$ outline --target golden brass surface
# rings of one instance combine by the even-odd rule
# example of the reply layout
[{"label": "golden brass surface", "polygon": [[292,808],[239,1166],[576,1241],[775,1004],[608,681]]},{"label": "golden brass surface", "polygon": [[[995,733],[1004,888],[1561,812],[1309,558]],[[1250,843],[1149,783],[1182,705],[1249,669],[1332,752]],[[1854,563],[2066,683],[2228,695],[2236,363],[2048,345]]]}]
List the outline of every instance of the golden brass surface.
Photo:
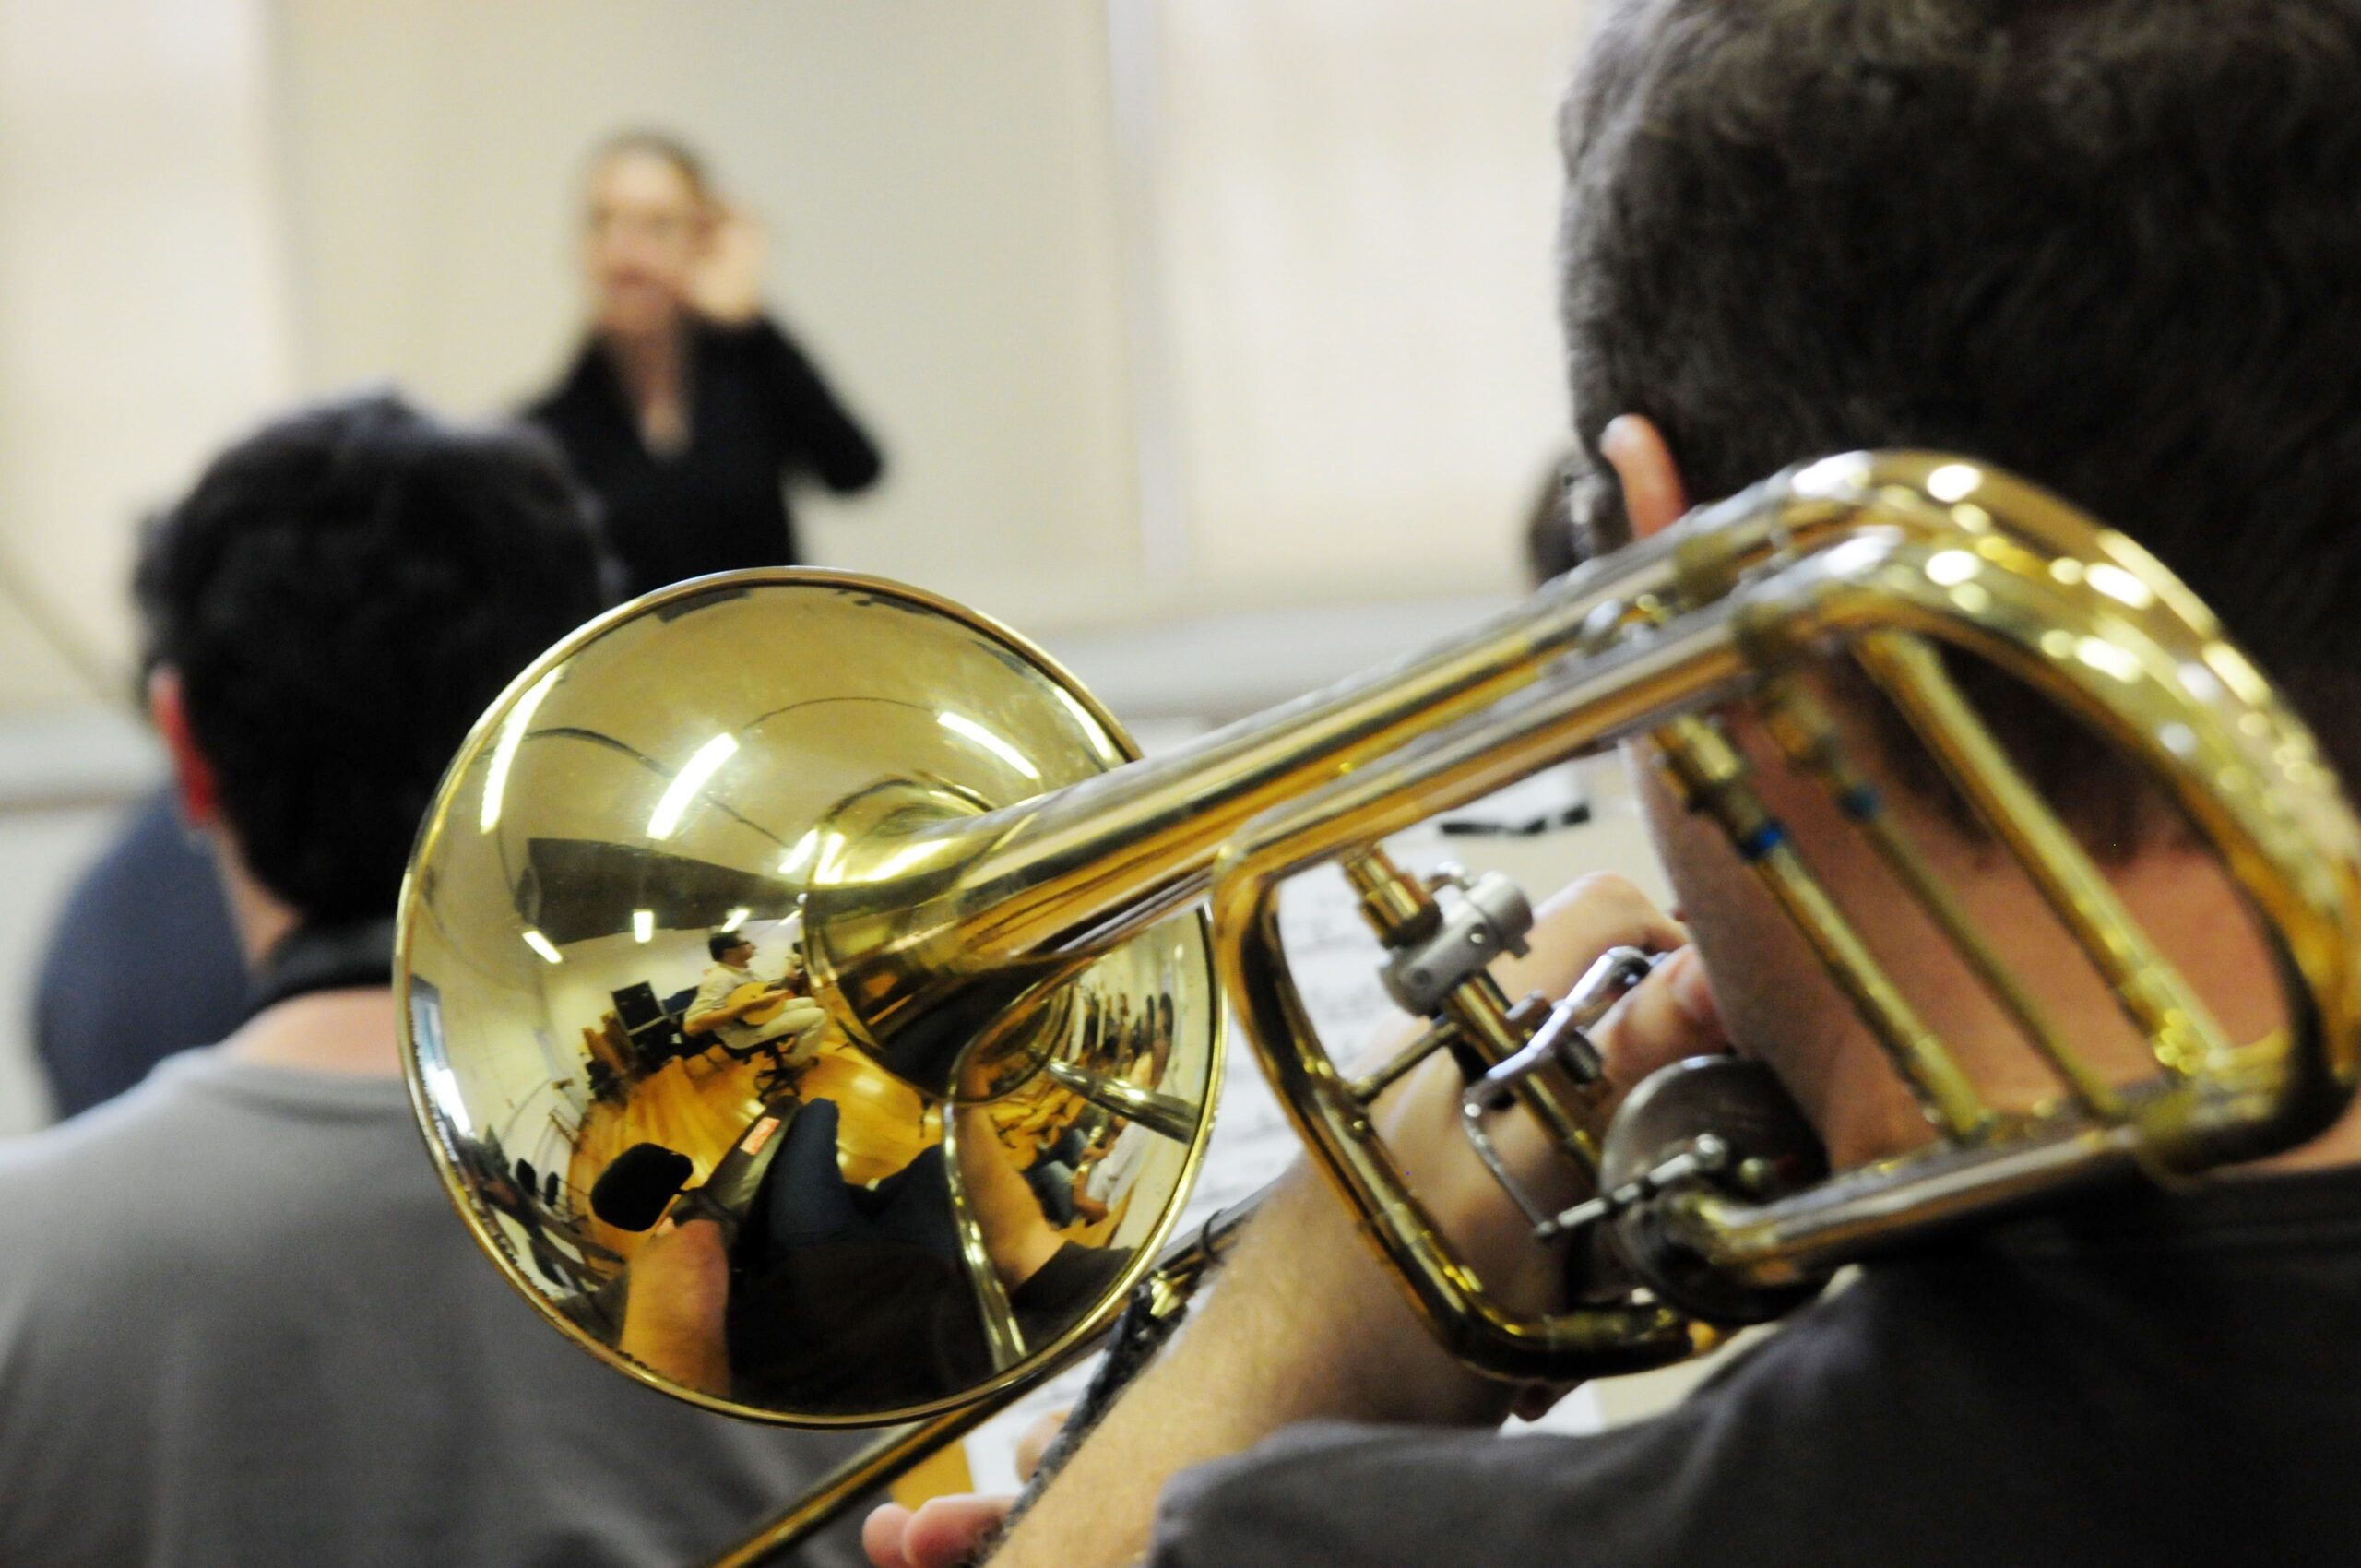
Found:
[{"label": "golden brass surface", "polygon": [[2122,905],[2072,882],[2071,838],[2037,800],[2009,789],[2006,759],[1978,725],[1934,720],[1944,763],[1972,776],[1971,799],[1999,802],[2003,840],[2039,886],[2058,888],[2074,932],[2125,998],[2159,1069],[2138,1096],[2093,1096],[1999,1140],[1941,1042],[1882,974],[1756,802],[1725,794],[1721,826],[1759,866],[1927,1107],[1941,1136],[1923,1154],[1836,1174],[1798,1193],[1756,1202],[1709,1187],[1675,1194],[1655,1210],[1655,1232],[1730,1282],[1783,1291],[1883,1245],[2147,1164],[2189,1170],[2294,1145],[2325,1126],[2354,1091],[2361,997],[2350,934],[2361,900],[2361,828],[2303,726],[2189,591],[2130,541],[2012,475],[1937,453],[1854,454],[1805,466],[1686,518],[1637,564],[1610,558],[1569,577],[1594,590],[1628,570],[1621,592],[1597,594],[1594,642],[1537,690],[1508,698],[1255,820],[1224,849],[1213,898],[1224,985],[1299,1132],[1435,1334],[1471,1364],[1506,1378],[1585,1376],[1672,1359],[1712,1336],[1647,1289],[1536,1319],[1491,1299],[1422,1207],[1314,1029],[1288,972],[1276,919],[1280,885],[1323,861],[1348,863],[1386,837],[1562,759],[1636,733],[1653,732],[1696,793],[1733,783],[1736,762],[1699,715],[1752,700],[1794,671],[1846,647],[1927,637],[1990,661],[2074,713],[2140,764],[2186,815],[2251,905],[2290,981],[2289,1028],[2240,1046],[2214,1048]]},{"label": "golden brass surface", "polygon": [[[575,1342],[638,1380],[739,1416],[806,1424],[866,1424],[918,1418],[1018,1380],[1097,1328],[1155,1255],[1205,1137],[1221,1030],[1201,919],[1185,909],[1075,966],[1058,997],[980,1051],[1020,1069],[979,1120],[955,1113],[943,1085],[899,1082],[812,965],[831,1023],[765,1044],[683,1031],[717,932],[752,938],[758,978],[775,980],[804,938],[803,897],[856,858],[841,828],[873,802],[924,800],[972,816],[1102,774],[1133,755],[1123,732],[1063,673],[1012,635],[914,590],[825,573],[736,574],[669,589],[584,628],[517,680],[457,759],[423,830],[403,903],[401,954],[413,1097],[458,1208],[517,1289]],[[721,1194],[724,1224],[618,1228],[594,1195],[626,1148],[651,1143],[687,1157],[687,1182]],[[1094,1221],[1074,1212],[1071,1193],[1126,1139],[1121,1181]],[[1135,1124],[1110,1090],[1087,1099],[1035,1069],[1047,1060],[1153,1105],[1157,1125]],[[696,1265],[727,1257],[728,1300],[706,1300]],[[516,1178],[519,1159],[554,1179],[528,1194]]]},{"label": "golden brass surface", "polygon": [[1681,714],[1656,730],[1653,736],[1667,774],[1694,810],[1712,815],[1810,946],[1816,958],[1872,1027],[1872,1033],[1929,1120],[1946,1137],[1972,1138],[1984,1128],[1988,1116],[1973,1086],[1937,1035],[1890,977],[1748,784],[1749,768],[1735,747],[1706,719]]},{"label": "golden brass surface", "polygon": [[[513,1281],[580,1344],[668,1392],[760,1419],[832,1424],[908,1419],[1006,1395],[1104,1325],[1125,1286],[1145,1277],[1169,1308],[1204,1264],[1146,1271],[1201,1150],[1219,1057],[1197,900],[1207,897],[1219,979],[1293,1124],[1437,1336],[1473,1366],[1501,1377],[1563,1379],[1659,1364],[1715,1342],[1729,1324],[1803,1299],[1834,1265],[1951,1224],[2142,1169],[2190,1172],[2292,1146],[2338,1113],[2361,1071],[2361,829],[2308,732],[2188,590],[2126,539],[2005,472],[1936,453],[1844,455],[1791,470],[1548,587],[1528,605],[1425,653],[1143,763],[1078,687],[1011,635],[913,590],[816,573],[753,573],[670,590],[585,629],[517,682],[461,754],[421,840],[402,920],[413,1095],[456,1201]],[[1368,1113],[1373,1094],[1444,1045],[1497,1063],[1527,1043],[1549,1009],[1511,1000],[1482,968],[1447,989],[1418,1041],[1363,1080],[1347,1075],[1317,1036],[1279,941],[1279,890],[1305,869],[1342,862],[1389,949],[1437,929],[1435,899],[1383,856],[1384,838],[1569,757],[1643,736],[1773,890],[1927,1110],[1936,1137],[1923,1150],[1786,1188],[1716,1134],[1767,1116],[1761,1074],[1687,1145],[1652,1123],[1637,1170],[1537,1233],[1594,1231],[1572,1305],[1536,1317],[1496,1301],[1413,1192]],[[714,927],[800,944],[828,1024],[804,1078],[775,1077],[692,1155],[696,1178],[731,1193],[723,1158],[774,1115],[785,1140],[833,1084],[843,1177],[864,1191],[933,1155],[955,1218],[939,1305],[973,1326],[979,1349],[917,1391],[750,1399],[723,1355],[657,1364],[594,1298],[698,1225],[638,1242],[599,1230],[579,1201],[596,1170],[572,1165],[561,1197],[519,1212],[508,1162],[548,1124],[574,1152],[620,1153],[590,1079],[654,1111],[676,1060],[653,1068],[590,1025],[662,956],[680,985]],[[1892,982],[1753,785],[1724,727],[1750,713],[1841,796],[1850,777],[1782,700],[1797,672],[1848,653],[1889,691],[2117,995],[2156,1073],[2120,1088],[2094,1075],[1984,956],[1964,960],[2074,1091],[2052,1110],[1994,1115],[1925,1013]],[[2283,1028],[2248,1041],[2225,1039],[1943,676],[1933,647],[1987,661],[2055,701],[2138,764],[2219,860],[2287,982]],[[1003,1224],[1026,1157],[1083,1120],[1153,1147],[1112,1241],[1126,1254],[1046,1333],[1024,1322],[1024,1257],[1045,1245],[1038,1225]],[[1600,1133],[1551,1063],[1514,1092],[1554,1127],[1562,1158],[1595,1177]],[[769,1551],[923,1450],[926,1430],[895,1438],[762,1538]],[[1898,831],[1878,849],[1938,929],[1968,929]],[[1721,1078],[1698,1078],[1655,1104],[1711,1112]],[[634,1299],[666,1320],[687,1314],[649,1267]]]},{"label": "golden brass surface", "polygon": [[[1758,706],[1767,728],[1792,762],[1820,777],[1849,821],[1863,833],[1898,883],[1921,908],[2022,1034],[2057,1075],[2084,1110],[2107,1118],[2122,1114],[2120,1096],[2065,1039],[2047,1009],[2006,963],[1951,889],[1933,870],[1894,813],[1880,804],[1878,790],[1849,762],[1835,724],[1821,703],[1796,679],[1783,676],[1766,683]],[[1883,639],[1874,636],[1863,641],[1873,647]]]}]

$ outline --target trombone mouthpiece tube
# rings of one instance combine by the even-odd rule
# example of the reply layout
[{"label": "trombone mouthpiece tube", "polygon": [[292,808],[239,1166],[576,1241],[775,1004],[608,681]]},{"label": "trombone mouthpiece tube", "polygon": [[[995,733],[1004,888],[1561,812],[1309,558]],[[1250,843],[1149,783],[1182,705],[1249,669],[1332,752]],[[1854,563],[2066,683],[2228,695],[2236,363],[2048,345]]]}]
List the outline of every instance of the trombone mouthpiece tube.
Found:
[{"label": "trombone mouthpiece tube", "polygon": [[957,1064],[990,1030],[1008,1030],[1048,991],[1109,948],[1204,897],[1220,848],[1252,817],[1393,754],[1416,739],[1543,681],[1560,660],[1619,636],[1631,605],[1672,595],[1677,584],[1679,540],[1668,534],[1565,575],[1527,603],[1427,651],[1215,732],[1165,756],[1132,764],[1032,800],[982,814],[910,790],[873,792],[846,803],[835,826],[847,849],[813,875],[804,908],[805,944],[816,987],[834,995],[848,1032],[920,1087],[949,1093]]}]

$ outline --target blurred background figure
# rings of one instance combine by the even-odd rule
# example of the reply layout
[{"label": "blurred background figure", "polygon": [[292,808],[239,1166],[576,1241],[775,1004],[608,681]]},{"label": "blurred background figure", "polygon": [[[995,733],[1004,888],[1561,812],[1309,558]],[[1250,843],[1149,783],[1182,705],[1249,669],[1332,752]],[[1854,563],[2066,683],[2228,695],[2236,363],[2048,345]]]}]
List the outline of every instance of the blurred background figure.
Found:
[{"label": "blurred background figure", "polygon": [[41,959],[33,1016],[33,1042],[56,1117],[69,1117],[136,1086],[165,1056],[223,1039],[245,1017],[247,972],[210,858],[179,818],[168,790],[160,790],[134,807],[120,835],[69,892]]},{"label": "blurred background figure", "polygon": [[583,251],[590,314],[586,341],[560,383],[527,411],[559,440],[581,480],[601,499],[609,540],[624,563],[632,596],[708,572],[792,563],[800,558],[785,485],[808,477],[842,494],[874,484],[883,466],[877,448],[789,336],[763,312],[763,239],[753,221],[716,196],[700,157],[674,138],[644,130],[614,137],[594,154],[587,177]]},{"label": "blurred background figure", "polygon": [[[0,1134],[81,1108],[182,1040],[217,1036],[240,982],[224,963],[203,988],[160,964],[162,930],[226,946],[215,893],[157,794],[163,758],[132,707],[138,637],[125,588],[138,529],[231,434],[299,399],[388,380],[463,415],[560,404],[559,366],[606,385],[611,450],[647,477],[667,441],[687,443],[658,480],[694,473],[718,416],[685,342],[763,334],[708,323],[769,302],[835,395],[889,438],[894,475],[848,504],[815,483],[795,500],[799,557],[920,585],[1036,636],[1152,748],[1362,670],[1504,607],[1525,586],[1521,522],[1537,474],[1563,445],[1565,389],[1552,334],[1533,325],[1551,288],[1549,214],[1562,171],[1532,124],[1552,112],[1588,0],[1499,0],[1477,18],[1449,0],[1274,0],[1250,8],[1174,6],[677,6],[644,0],[562,8],[298,0],[90,0],[34,8],[0,54]],[[605,345],[635,330],[669,354],[672,389],[645,422]],[[584,160],[618,126],[667,126],[721,159],[727,190],[653,145]],[[623,237],[626,185],[636,202],[639,280],[582,295],[583,267]],[[750,481],[771,561],[789,553],[778,467]],[[791,267],[721,209],[793,217]],[[581,239],[592,173],[608,217]],[[672,519],[702,530],[717,513],[690,498]],[[184,911],[152,885],[173,872],[194,900]]]},{"label": "blurred background figure", "polygon": [[[140,638],[126,587],[139,529],[231,434],[297,401],[390,380],[433,407],[478,416],[560,401],[564,366],[607,378],[614,452],[651,471],[669,438],[685,474],[716,425],[691,350],[731,308],[770,314],[892,458],[892,481],[840,501],[808,460],[792,505],[798,558],[918,584],[1036,636],[1152,748],[1370,667],[1506,606],[1525,589],[1526,502],[1566,432],[1563,366],[1546,310],[1559,157],[1533,126],[1553,113],[1590,1],[1265,0],[1259,4],[780,6],[619,0],[565,7],[296,0],[87,0],[23,8],[0,64],[0,569],[25,591],[0,603],[0,1134],[25,1132],[122,1081],[70,1083],[60,1018],[101,1019],[96,1063],[221,1033],[152,932],[195,930],[151,890],[120,897],[121,871],[176,861],[191,890],[219,901],[160,796],[162,751],[131,710]],[[673,324],[673,414],[647,423],[603,346],[621,295],[583,297],[586,152],[622,126],[665,126],[717,160],[718,191],[660,152],[627,160],[642,188],[686,211],[690,283],[642,293]],[[1527,835],[1539,810],[1462,814],[1485,831],[1430,839],[1419,851],[1551,884],[1557,861],[1651,875],[1619,795],[1586,830]],[[1234,1061],[1220,1174],[1235,1199],[1260,1181],[1239,1149],[1288,1144],[1275,1108],[1248,1103],[1259,1072]],[[1350,969],[1316,1004],[1381,1007],[1350,900],[1306,923]],[[748,486],[767,517],[761,560],[789,558],[781,463]],[[696,196],[772,219],[770,253],[727,214]],[[69,903],[69,889],[130,826],[130,840]],[[1108,1185],[1086,1148],[1078,1208]],[[56,954],[37,1029],[34,997],[44,948]],[[224,963],[214,1005],[243,984]]]},{"label": "blurred background figure", "polygon": [[[761,1431],[674,1404],[599,1370],[525,1313],[459,1227],[420,1150],[398,1054],[392,916],[410,845],[446,760],[484,705],[550,642],[604,607],[606,575],[587,505],[538,434],[449,425],[378,394],[298,410],[229,449],[148,533],[136,573],[150,711],[171,757],[177,813],[205,842],[255,982],[245,1022],[218,1046],[181,1055],[116,1102],[0,1148],[0,1561],[62,1564],[555,1562],[656,1568],[716,1550],[842,1455],[843,1440]],[[529,1163],[501,1161],[540,1267],[592,1262]],[[102,968],[114,948],[94,931],[83,949]]]},{"label": "blurred background figure", "polygon": [[[942,0],[899,8],[670,5],[627,0],[578,11],[425,0],[392,8],[320,0],[202,0],[161,13],[136,0],[85,0],[13,35],[0,101],[0,1132],[18,1132],[89,1103],[184,1039],[217,1036],[235,976],[201,990],[160,965],[153,927],[220,933],[212,891],[157,797],[161,754],[126,701],[138,671],[126,583],[137,529],[231,434],[298,399],[388,380],[462,415],[561,404],[560,369],[605,386],[610,451],[632,485],[701,482],[718,416],[689,344],[764,336],[710,319],[765,307],[892,458],[892,479],[845,501],[817,482],[792,495],[796,558],[919,584],[1036,636],[1152,746],[1308,691],[1501,609],[1524,586],[1518,520],[1565,427],[1562,369],[1533,314],[1548,296],[1554,157],[1529,127],[1550,110],[1588,5],[1501,0],[1478,20],[1447,0],[1398,0],[1347,17],[1312,0],[1235,9],[1174,6],[973,7]],[[669,320],[673,391],[647,431],[607,343]],[[623,239],[626,185],[665,257],[584,300],[585,264]],[[620,126],[664,126],[718,160],[704,175],[648,145],[585,161]],[[745,481],[767,561],[789,554],[779,465]],[[185,916],[150,890],[121,897],[125,869],[160,876],[174,861],[196,904]],[[667,520],[703,533],[721,513],[691,496]],[[135,836],[68,909],[69,890],[130,826]],[[776,220],[765,249],[721,205]],[[117,932],[102,960],[80,950],[90,929]],[[609,217],[585,235],[592,174]]]}]

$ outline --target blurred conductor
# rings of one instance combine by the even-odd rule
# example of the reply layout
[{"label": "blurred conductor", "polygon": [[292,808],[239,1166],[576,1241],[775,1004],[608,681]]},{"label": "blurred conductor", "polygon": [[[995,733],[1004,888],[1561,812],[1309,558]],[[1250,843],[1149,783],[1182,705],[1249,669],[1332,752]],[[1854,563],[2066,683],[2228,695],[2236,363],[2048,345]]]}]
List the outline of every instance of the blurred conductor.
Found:
[{"label": "blurred conductor", "polygon": [[587,187],[583,254],[590,304],[587,339],[562,380],[526,411],[560,441],[578,476],[601,500],[610,541],[625,564],[633,595],[709,572],[792,563],[799,555],[785,486],[807,476],[839,494],[861,491],[876,481],[883,467],[877,447],[789,336],[763,312],[763,237],[751,220],[716,197],[701,158],[676,139],[634,131],[609,140],[592,158]]}]

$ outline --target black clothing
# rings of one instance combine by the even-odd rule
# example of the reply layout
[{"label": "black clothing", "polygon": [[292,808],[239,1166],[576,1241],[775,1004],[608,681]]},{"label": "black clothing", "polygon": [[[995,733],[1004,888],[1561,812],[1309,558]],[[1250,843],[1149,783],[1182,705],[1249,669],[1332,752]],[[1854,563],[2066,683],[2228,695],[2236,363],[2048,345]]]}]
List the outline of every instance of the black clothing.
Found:
[{"label": "black clothing", "polygon": [[[32,1035],[59,1118],[71,1116],[137,1085],[159,1061],[179,1051],[219,1041],[245,1017],[248,980],[243,955],[210,858],[182,831],[169,790],[159,790],[132,811],[116,838],[69,893],[40,963]],[[91,957],[93,944],[103,944],[111,955],[101,963]]]},{"label": "black clothing", "polygon": [[976,1379],[991,1363],[963,1266],[903,1241],[853,1234],[807,1245],[750,1270],[733,1265],[726,1331],[736,1398],[777,1408],[853,1414],[933,1400]]},{"label": "black clothing", "polygon": [[632,406],[609,358],[595,341],[586,346],[558,386],[526,410],[526,418],[548,430],[562,445],[576,475],[600,499],[608,540],[624,562],[632,595],[711,572],[792,563],[798,551],[782,484],[789,478],[810,473],[835,493],[853,493],[872,484],[882,469],[879,452],[791,341],[766,318],[742,327],[697,321],[690,325],[686,356],[689,443],[678,453],[658,456],[645,446]]},{"label": "black clothing", "polygon": [[[742,1142],[718,1164],[708,1186],[717,1206],[740,1214],[730,1245],[730,1289],[725,1326],[734,1393],[741,1400],[781,1408],[852,1413],[922,1403],[985,1378],[992,1365],[985,1329],[957,1241],[943,1146],[936,1144],[871,1189],[847,1182],[836,1166],[839,1107],[823,1097],[801,1107],[773,1105],[765,1113],[782,1117],[782,1129],[749,1157]],[[1044,1345],[1067,1329],[1130,1265],[1133,1251],[1064,1243],[1008,1296],[1009,1306],[1027,1346]]]},{"label": "black clothing", "polygon": [[[318,992],[365,987],[383,990],[394,984],[394,955],[397,938],[396,919],[388,917],[340,925],[301,924],[281,937],[265,955],[248,989],[247,1017],[253,1016],[284,1001]],[[532,1168],[520,1158],[519,1169],[528,1172]],[[518,1178],[528,1188],[533,1183]]]},{"label": "black clothing", "polygon": [[2361,1170],[2216,1181],[2185,1196],[2121,1195],[1868,1268],[1855,1287],[1816,1306],[1664,1417],[1591,1438],[1519,1437],[1331,1425],[1297,1429],[1241,1455],[1182,1474],[1165,1493],[1154,1567],[1505,1564],[1975,1568],[2348,1563],[2361,1557],[2361,1493],[2343,1469],[2361,1435]]},{"label": "black clothing", "polygon": [[1090,1247],[1067,1241],[1009,1295],[1011,1306],[1030,1344],[1043,1344],[1067,1329],[1104,1295],[1133,1262],[1134,1248]]}]

